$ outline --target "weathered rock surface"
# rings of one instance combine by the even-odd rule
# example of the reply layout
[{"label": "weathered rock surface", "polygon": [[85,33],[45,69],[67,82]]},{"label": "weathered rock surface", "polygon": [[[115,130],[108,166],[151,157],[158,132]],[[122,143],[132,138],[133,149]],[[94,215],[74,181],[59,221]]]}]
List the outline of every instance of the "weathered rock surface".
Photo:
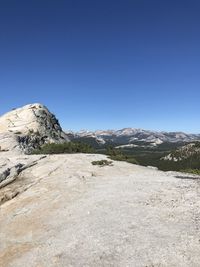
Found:
[{"label": "weathered rock surface", "polygon": [[22,151],[27,153],[33,149],[38,147],[45,143],[50,142],[61,142],[68,141],[68,137],[66,135],[62,130],[61,126],[56,118],[44,105],[38,104],[31,104],[11,111],[0,117],[0,149],[3,150],[14,151],[18,152]]},{"label": "weathered rock surface", "polygon": [[[23,192],[31,182],[31,179],[22,179],[19,174],[26,169],[31,167],[35,165],[41,160],[47,156],[39,156],[33,155],[28,157],[26,156],[19,156],[13,155],[9,153],[3,152],[5,153],[1,153],[0,162],[0,189],[2,189],[0,195],[0,205],[8,200],[12,199],[14,197],[21,192]],[[16,183],[13,182],[16,181]]]},{"label": "weathered rock surface", "polygon": [[[85,155],[81,154],[69,155],[53,155],[42,158],[38,155],[30,156],[12,156],[5,152],[0,161],[0,173],[10,167],[20,163],[28,168],[21,171],[13,182],[0,190],[0,197],[6,194],[14,194],[13,199],[2,203],[0,211],[0,267],[17,267],[28,266],[32,267],[89,266],[93,267],[98,266],[129,266],[139,267],[143,266],[198,267],[200,260],[200,181],[198,177],[169,172],[167,173],[152,169],[121,162],[113,162],[113,166],[98,167],[91,164],[93,160],[105,159],[104,155]],[[34,161],[35,165],[31,166]]]}]

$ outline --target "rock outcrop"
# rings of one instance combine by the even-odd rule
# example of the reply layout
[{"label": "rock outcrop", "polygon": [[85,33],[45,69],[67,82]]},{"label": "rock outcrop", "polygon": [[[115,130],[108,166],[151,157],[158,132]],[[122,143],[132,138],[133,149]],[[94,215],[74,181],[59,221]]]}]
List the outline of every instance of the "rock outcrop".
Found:
[{"label": "rock outcrop", "polygon": [[45,156],[33,155],[27,155],[27,156],[15,154],[13,155],[9,152],[1,152],[0,155],[0,205],[5,202],[13,198],[21,192],[25,191],[27,187],[31,184],[31,180],[27,177],[25,176],[22,180],[22,173],[26,170],[33,167],[34,166],[43,159],[47,157]]},{"label": "rock outcrop", "polygon": [[7,151],[15,151],[28,153],[32,150],[39,147],[45,143],[57,142],[58,143],[68,141],[68,137],[62,130],[61,126],[56,118],[44,105],[40,104],[31,104],[25,106],[21,108],[15,109],[7,113],[0,118],[0,150]]}]

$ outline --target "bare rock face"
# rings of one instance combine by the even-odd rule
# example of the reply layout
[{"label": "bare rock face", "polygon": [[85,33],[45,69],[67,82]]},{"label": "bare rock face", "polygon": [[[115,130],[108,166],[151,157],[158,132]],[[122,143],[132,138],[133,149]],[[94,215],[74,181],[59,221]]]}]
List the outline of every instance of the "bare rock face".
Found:
[{"label": "bare rock face", "polygon": [[44,105],[40,104],[30,104],[20,108],[11,111],[0,117],[0,149],[8,151],[15,151],[28,153],[35,148],[37,148],[45,143],[49,143],[56,142],[58,143],[68,141],[66,134],[62,130],[61,126],[56,118]]},{"label": "bare rock face", "polygon": [[3,158],[0,157],[0,172],[4,170],[2,180],[6,176],[11,179],[18,177],[6,186],[0,189],[0,267],[40,267],[83,266],[92,267],[107,266],[162,267],[198,267],[200,260],[200,190],[199,177],[185,174],[171,172],[167,173],[156,170],[119,161],[113,161],[112,165],[101,167],[90,162],[107,159],[105,155],[80,154],[54,155],[43,157],[39,155],[27,155],[7,156],[7,152],[2,152]]}]

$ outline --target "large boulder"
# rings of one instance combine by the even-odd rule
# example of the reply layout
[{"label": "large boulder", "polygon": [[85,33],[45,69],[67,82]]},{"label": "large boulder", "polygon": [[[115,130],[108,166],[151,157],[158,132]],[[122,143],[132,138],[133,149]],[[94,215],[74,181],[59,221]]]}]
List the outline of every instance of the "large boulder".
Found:
[{"label": "large boulder", "polygon": [[61,127],[56,117],[43,105],[38,103],[36,104],[30,104],[25,106],[21,108],[15,109],[7,113],[0,118],[0,150],[4,150],[21,151],[27,153],[36,148],[37,148],[45,143],[50,143],[54,142],[59,143],[68,141],[67,135],[63,132]]}]

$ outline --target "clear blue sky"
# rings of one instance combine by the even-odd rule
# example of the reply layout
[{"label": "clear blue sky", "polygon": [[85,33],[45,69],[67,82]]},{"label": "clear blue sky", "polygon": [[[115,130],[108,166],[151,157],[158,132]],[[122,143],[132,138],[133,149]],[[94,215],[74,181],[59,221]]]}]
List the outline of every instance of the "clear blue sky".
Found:
[{"label": "clear blue sky", "polygon": [[64,129],[99,129],[131,127],[160,130],[195,132],[200,132],[200,0],[195,0],[95,0],[0,0],[0,114],[28,103],[40,102],[46,105],[59,119]]}]

